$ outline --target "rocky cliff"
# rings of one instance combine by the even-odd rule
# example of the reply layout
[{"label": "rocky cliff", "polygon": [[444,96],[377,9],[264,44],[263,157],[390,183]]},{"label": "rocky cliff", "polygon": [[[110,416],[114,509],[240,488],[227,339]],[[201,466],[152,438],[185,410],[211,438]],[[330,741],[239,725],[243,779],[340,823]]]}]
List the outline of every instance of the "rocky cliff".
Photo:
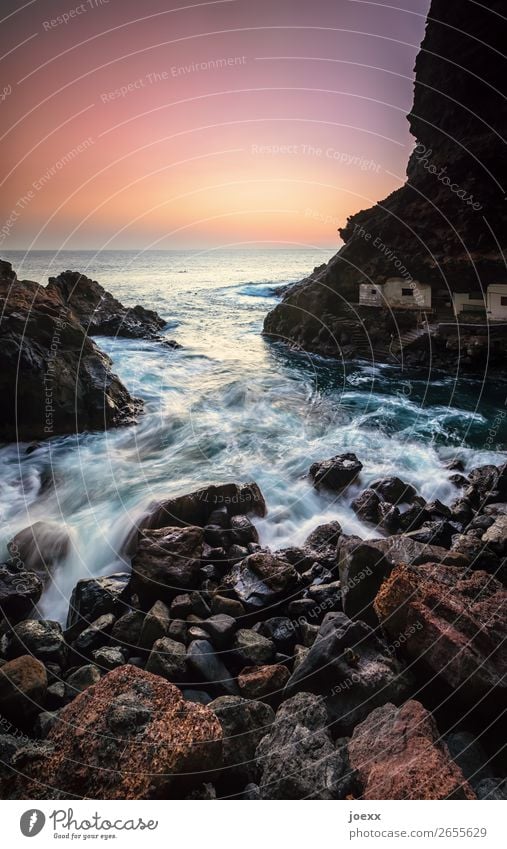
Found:
[{"label": "rocky cliff", "polygon": [[30,281],[19,281],[10,263],[0,261],[0,388],[3,410],[0,432],[0,439],[12,441],[45,438],[54,435],[104,429],[134,422],[142,407],[142,402],[132,397],[111,368],[111,361],[87,335],[82,325],[57,292]]},{"label": "rocky cliff", "polygon": [[[371,331],[388,340],[398,318],[357,307],[360,283],[384,283],[387,278],[403,276],[431,285],[436,317],[452,318],[450,303],[452,292],[469,292],[479,299],[489,283],[507,283],[507,275],[501,249],[507,247],[504,218],[507,172],[502,138],[505,127],[505,101],[502,93],[506,70],[502,49],[506,35],[503,0],[479,4],[457,0],[432,0],[425,35],[415,66],[414,103],[408,119],[416,144],[408,162],[406,183],[372,208],[352,216],[340,231],[345,246],[328,262],[286,292],[282,302],[266,317],[264,331],[268,336],[300,345],[306,350],[339,356],[346,341],[350,352],[367,353]],[[436,346],[444,361],[448,341],[435,330]],[[362,348],[358,333],[356,346],[349,328],[355,323],[367,341]],[[458,345],[457,355],[464,366],[468,355]],[[474,349],[474,340],[468,340],[468,350]],[[487,345],[478,343],[485,356]],[[421,350],[417,356],[423,361],[426,355]]]}]

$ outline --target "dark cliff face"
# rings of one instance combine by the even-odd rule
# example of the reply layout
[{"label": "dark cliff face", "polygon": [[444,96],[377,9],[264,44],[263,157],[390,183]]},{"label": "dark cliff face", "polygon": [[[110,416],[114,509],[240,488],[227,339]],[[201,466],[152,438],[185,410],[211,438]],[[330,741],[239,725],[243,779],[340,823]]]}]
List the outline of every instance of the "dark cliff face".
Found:
[{"label": "dark cliff face", "polygon": [[432,0],[422,47],[417,57],[413,107],[408,119],[416,145],[408,163],[406,184],[373,207],[351,217],[339,232],[345,244],[326,266],[289,290],[281,303],[266,318],[264,331],[273,337],[298,343],[306,349],[329,354],[334,346],[337,355],[343,318],[354,316],[360,283],[383,283],[387,278],[407,275],[432,286],[432,301],[438,312],[449,307],[450,292],[469,292],[480,298],[489,283],[507,283],[507,273],[501,250],[507,246],[505,226],[507,171],[504,142],[506,109],[504,95],[507,66],[501,52],[506,40],[503,0],[493,0],[485,6],[465,0]]},{"label": "dark cliff face", "polygon": [[111,369],[111,361],[86,334],[82,326],[56,293],[30,281],[19,281],[9,262],[0,261],[0,388],[3,404],[0,438],[5,441],[40,439],[55,435],[103,429],[135,422],[143,403],[132,397]]}]

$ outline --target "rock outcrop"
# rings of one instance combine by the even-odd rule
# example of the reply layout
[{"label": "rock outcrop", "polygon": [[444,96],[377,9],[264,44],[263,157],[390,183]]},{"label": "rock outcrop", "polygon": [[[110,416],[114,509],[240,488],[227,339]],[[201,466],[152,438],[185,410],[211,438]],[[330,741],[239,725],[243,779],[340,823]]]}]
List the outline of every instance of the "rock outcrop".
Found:
[{"label": "rock outcrop", "polygon": [[57,798],[126,799],[173,798],[204,782],[206,774],[222,768],[222,731],[218,719],[208,708],[184,700],[176,687],[160,677],[128,665],[114,670],[79,695],[60,712],[57,723],[50,729],[42,755],[18,764],[16,772],[8,778],[11,798]]},{"label": "rock outcrop", "polygon": [[[450,306],[451,292],[467,293],[481,300],[489,283],[507,283],[502,251],[506,246],[504,219],[504,188],[507,176],[503,145],[505,112],[502,98],[504,71],[499,55],[506,37],[502,0],[494,0],[486,7],[467,3],[466,15],[459,0],[432,0],[424,39],[417,60],[413,108],[407,119],[417,143],[408,163],[406,183],[375,206],[352,216],[339,231],[345,245],[327,264],[287,290],[281,303],[265,318],[264,332],[269,336],[327,356],[362,355],[388,358],[391,350],[391,333],[400,358],[418,365],[430,363],[448,369],[458,363],[461,368],[499,367],[505,362],[505,328],[496,331],[465,328],[458,333]],[[387,279],[401,276],[409,283],[430,284],[436,316],[452,323],[434,330],[429,347],[429,332],[403,336],[417,327],[415,313],[357,306],[360,283],[383,284]]]},{"label": "rock outcrop", "polygon": [[418,701],[409,701],[398,708],[391,704],[387,704],[374,710],[354,731],[348,746],[351,767],[356,770],[362,789],[362,797],[366,799],[420,799],[475,799],[475,794],[458,766],[450,757],[447,747],[441,740],[433,718]]},{"label": "rock outcrop", "polygon": [[98,283],[78,272],[66,271],[55,277],[51,277],[46,288],[48,292],[56,295],[82,326],[87,335],[117,336],[130,338],[161,339],[160,332],[167,322],[154,311],[139,305],[129,308],[124,306]]},{"label": "rock outcrop", "polygon": [[142,408],[142,402],[132,397],[111,368],[111,361],[87,335],[82,326],[60,299],[57,293],[30,281],[19,281],[10,263],[0,261],[0,299],[2,312],[0,322],[0,390],[3,401],[3,413],[0,428],[0,439],[11,441],[40,439],[55,435],[105,429],[135,422]]}]

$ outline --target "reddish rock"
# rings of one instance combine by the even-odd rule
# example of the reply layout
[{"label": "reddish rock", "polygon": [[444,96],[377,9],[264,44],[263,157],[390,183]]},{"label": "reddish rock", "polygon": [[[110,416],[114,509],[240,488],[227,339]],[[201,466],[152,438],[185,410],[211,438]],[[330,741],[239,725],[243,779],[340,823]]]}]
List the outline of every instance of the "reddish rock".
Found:
[{"label": "reddish rock", "polygon": [[258,666],[248,667],[242,670],[238,677],[238,683],[242,696],[249,699],[261,700],[270,699],[276,699],[284,688],[290,676],[289,670],[283,664],[274,664],[272,665]]},{"label": "reddish rock", "polygon": [[400,707],[388,704],[376,709],[355,729],[348,746],[351,767],[355,769],[363,791],[361,796],[366,799],[414,799],[422,800],[445,799],[476,799],[475,795],[460,769],[450,756],[445,744],[441,742],[439,733],[432,716],[419,702],[409,701]]},{"label": "reddish rock", "polygon": [[43,663],[30,655],[25,654],[6,663],[0,668],[0,713],[16,721],[22,721],[33,716],[40,708],[45,698],[47,687],[47,679],[46,670]]},{"label": "reddish rock", "polygon": [[507,699],[507,657],[502,648],[507,636],[507,626],[504,615],[507,593],[501,583],[484,571],[469,572],[441,564],[402,565],[395,568],[380,590],[375,601],[375,608],[385,630],[394,642],[403,634],[410,635],[400,643],[400,650],[409,660],[418,660],[431,676],[436,676],[454,692],[459,689],[459,699],[489,713],[501,710]]},{"label": "reddish rock", "polygon": [[67,798],[73,796],[97,799],[129,799],[174,798],[205,781],[208,773],[222,767],[222,733],[219,721],[209,708],[184,700],[175,686],[161,678],[127,664],[110,672],[96,684],[88,688],[63,709],[47,737],[48,748],[40,758],[33,759],[24,766],[24,774],[10,779],[8,793],[13,798]]}]

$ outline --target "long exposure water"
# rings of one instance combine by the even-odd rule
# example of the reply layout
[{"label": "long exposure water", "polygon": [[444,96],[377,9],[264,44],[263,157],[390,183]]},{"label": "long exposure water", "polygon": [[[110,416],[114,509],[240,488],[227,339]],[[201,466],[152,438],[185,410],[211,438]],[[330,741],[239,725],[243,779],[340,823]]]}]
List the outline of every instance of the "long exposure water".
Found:
[{"label": "long exposure water", "polygon": [[132,394],[144,398],[146,411],[136,427],[52,439],[27,456],[26,444],[1,446],[2,473],[0,482],[1,548],[20,529],[41,519],[65,523],[75,543],[67,561],[59,565],[40,605],[41,615],[64,620],[71,589],[79,578],[106,574],[125,568],[118,553],[130,528],[152,500],[189,491],[206,482],[256,480],[268,503],[268,517],[257,522],[262,543],[276,548],[300,543],[317,524],[336,517],[345,530],[365,537],[379,534],[359,522],[349,505],[357,489],[339,498],[315,492],[306,475],[311,462],[347,450],[355,451],[364,466],[361,488],[376,477],[395,473],[414,484],[423,496],[450,502],[457,496],[444,463],[457,456],[470,468],[486,462],[500,462],[506,444],[503,385],[484,386],[479,379],[459,380],[440,374],[401,375],[395,367],[362,361],[346,364],[293,352],[260,336],[264,315],[278,302],[273,287],[300,279],[331,255],[321,250],[242,250],[197,252],[62,252],[5,253],[20,278],[42,282],[66,269],[77,270],[99,281],[126,305],[139,303],[157,310],[169,322],[165,334],[184,346],[175,352],[157,343],[97,337],[97,344],[112,357],[114,369]]}]

